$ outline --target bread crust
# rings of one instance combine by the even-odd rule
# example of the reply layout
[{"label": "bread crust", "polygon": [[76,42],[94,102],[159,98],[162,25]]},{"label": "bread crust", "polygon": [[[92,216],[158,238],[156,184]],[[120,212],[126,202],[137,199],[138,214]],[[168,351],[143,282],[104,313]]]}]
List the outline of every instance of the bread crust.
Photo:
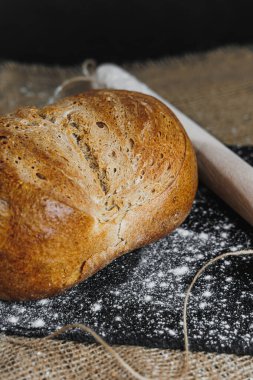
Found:
[{"label": "bread crust", "polygon": [[0,298],[6,300],[26,300],[44,298],[57,294],[92,275],[120,255],[163,237],[181,224],[190,211],[197,187],[197,172],[196,157],[189,138],[177,118],[167,107],[155,98],[139,93],[120,90],[94,90],[86,93],[64,99],[53,105],[40,109],[31,107],[19,109],[15,113],[0,117]]}]

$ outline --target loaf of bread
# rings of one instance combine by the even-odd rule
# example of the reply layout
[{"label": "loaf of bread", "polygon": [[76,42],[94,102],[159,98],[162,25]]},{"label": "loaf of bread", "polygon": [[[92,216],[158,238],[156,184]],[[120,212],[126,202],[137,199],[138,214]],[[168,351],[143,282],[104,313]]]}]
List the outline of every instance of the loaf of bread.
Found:
[{"label": "loaf of bread", "polygon": [[15,113],[0,117],[0,298],[4,300],[25,300],[42,298],[54,295],[87,278],[124,253],[135,249],[162,237],[174,230],[188,215],[195,195],[197,184],[196,158],[190,141],[177,118],[164,104],[154,98],[140,93],[108,90],[95,90],[76,96],[66,98],[53,105],[40,109],[31,107],[18,109]]}]

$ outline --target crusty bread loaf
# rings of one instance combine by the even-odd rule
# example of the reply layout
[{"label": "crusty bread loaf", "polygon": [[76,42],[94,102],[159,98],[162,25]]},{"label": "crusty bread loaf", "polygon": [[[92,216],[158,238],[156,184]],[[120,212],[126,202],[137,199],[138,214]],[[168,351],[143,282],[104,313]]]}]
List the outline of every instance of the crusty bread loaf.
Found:
[{"label": "crusty bread loaf", "polygon": [[64,99],[53,105],[42,109],[32,108],[23,108],[0,118],[0,298],[7,300],[21,300],[42,298],[56,294],[90,276],[120,255],[168,234],[184,220],[189,212],[195,195],[197,184],[196,158],[191,144],[179,121],[167,107],[154,98],[138,93],[124,91],[96,90]]}]

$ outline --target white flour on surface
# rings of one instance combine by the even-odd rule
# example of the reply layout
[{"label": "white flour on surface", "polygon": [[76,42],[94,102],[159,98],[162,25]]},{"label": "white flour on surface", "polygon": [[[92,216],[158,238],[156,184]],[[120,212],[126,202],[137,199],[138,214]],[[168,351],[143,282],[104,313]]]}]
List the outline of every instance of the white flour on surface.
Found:
[{"label": "white flour on surface", "polygon": [[[211,258],[223,252],[244,249],[253,246],[253,234],[252,229],[201,186],[190,215],[186,222],[169,236],[137,251],[123,256],[85,282],[59,296],[49,299],[33,302],[0,302],[0,327],[2,331],[31,336],[43,336],[68,323],[86,323],[110,343],[136,344],[157,347],[183,348],[182,312],[185,292],[197,270]],[[188,306],[189,340],[191,349],[253,354],[253,262],[251,257],[241,257],[222,260],[206,270],[193,289]],[[76,331],[69,336],[73,338],[89,340],[88,335]]]}]

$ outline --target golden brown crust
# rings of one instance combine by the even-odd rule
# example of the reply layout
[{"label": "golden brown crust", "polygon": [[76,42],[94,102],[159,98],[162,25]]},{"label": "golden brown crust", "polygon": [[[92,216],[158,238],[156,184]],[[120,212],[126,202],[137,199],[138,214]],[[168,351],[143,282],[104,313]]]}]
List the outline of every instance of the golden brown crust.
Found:
[{"label": "golden brown crust", "polygon": [[53,295],[92,275],[119,255],[144,245],[167,234],[179,225],[189,213],[197,188],[197,171],[195,155],[191,144],[181,125],[172,112],[158,100],[143,94],[125,91],[96,90],[76,96],[64,99],[53,105],[42,109],[25,108],[0,118],[0,298],[8,300],[36,299]]}]

